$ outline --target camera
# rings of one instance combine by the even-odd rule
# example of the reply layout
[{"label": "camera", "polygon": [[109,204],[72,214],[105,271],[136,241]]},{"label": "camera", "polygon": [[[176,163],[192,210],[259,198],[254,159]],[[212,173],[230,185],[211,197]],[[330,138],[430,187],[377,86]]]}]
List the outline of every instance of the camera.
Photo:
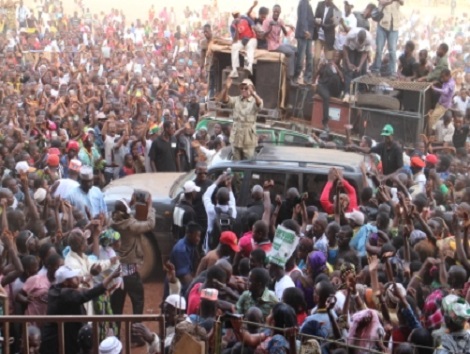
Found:
[{"label": "camera", "polygon": [[134,189],[135,202],[138,203],[146,204],[149,197],[149,193],[147,191],[136,189],[135,191]]}]

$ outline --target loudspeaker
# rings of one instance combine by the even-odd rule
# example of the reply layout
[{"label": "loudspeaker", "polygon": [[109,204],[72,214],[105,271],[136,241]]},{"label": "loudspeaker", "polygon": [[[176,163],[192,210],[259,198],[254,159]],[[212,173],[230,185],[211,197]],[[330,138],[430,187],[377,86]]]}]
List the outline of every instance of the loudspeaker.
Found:
[{"label": "loudspeaker", "polygon": [[258,94],[263,100],[263,106],[267,109],[276,109],[279,105],[280,91],[282,68],[282,63],[278,62],[262,62],[258,62],[259,64],[254,64],[254,84]]},{"label": "loudspeaker", "polygon": [[414,146],[415,142],[419,141],[419,136],[422,132],[424,127],[424,118],[408,115],[404,112],[400,114],[385,110],[380,112],[372,111],[362,108],[356,127],[361,131],[361,135],[365,135],[369,136],[375,140],[379,141],[383,140],[381,134],[383,127],[387,124],[391,124],[394,129],[394,137],[403,143],[408,146]]},{"label": "loudspeaker", "polygon": [[[434,107],[436,102],[434,99],[432,90],[429,89],[425,91],[409,91],[401,90],[400,95],[402,107],[403,111],[418,113],[424,112],[425,114]],[[423,107],[420,107],[421,95],[424,95],[424,99],[423,102],[424,106],[424,110],[422,111]]]}]

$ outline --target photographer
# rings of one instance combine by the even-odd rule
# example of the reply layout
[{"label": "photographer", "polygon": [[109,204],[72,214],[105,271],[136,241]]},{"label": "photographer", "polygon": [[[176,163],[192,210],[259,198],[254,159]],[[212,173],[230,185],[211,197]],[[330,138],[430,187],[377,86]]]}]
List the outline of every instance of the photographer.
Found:
[{"label": "photographer", "polygon": [[[123,313],[124,305],[126,294],[130,296],[133,308],[133,314],[143,314],[144,304],[144,290],[142,281],[138,272],[138,268],[143,262],[142,238],[144,234],[151,231],[155,226],[155,211],[152,207],[152,199],[150,194],[138,195],[135,192],[129,205],[124,199],[116,202],[114,211],[112,215],[112,220],[111,227],[121,235],[121,247],[118,252],[122,266],[123,288],[116,289],[111,298],[111,305],[114,314],[118,315]],[[146,220],[141,220],[137,219],[141,209],[147,210],[147,215]],[[131,207],[137,203],[140,208],[136,212],[136,216],[131,214]],[[144,207],[141,199],[146,197]]]}]

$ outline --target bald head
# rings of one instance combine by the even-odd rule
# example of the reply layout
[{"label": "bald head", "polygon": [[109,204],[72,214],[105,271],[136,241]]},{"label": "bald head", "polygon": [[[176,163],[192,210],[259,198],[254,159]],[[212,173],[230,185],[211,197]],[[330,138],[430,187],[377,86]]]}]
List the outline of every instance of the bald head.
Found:
[{"label": "bald head", "polygon": [[214,264],[220,267],[225,271],[227,275],[227,279],[231,279],[229,278],[231,277],[233,272],[233,268],[230,262],[226,259],[220,259]]},{"label": "bald head", "polygon": [[288,190],[286,194],[287,199],[294,199],[300,196],[299,192],[296,187],[295,189],[294,187],[289,189]]},{"label": "bald head", "polygon": [[251,195],[253,200],[258,201],[263,199],[263,191],[264,193],[262,186],[258,185],[254,185],[256,186],[253,186]]}]

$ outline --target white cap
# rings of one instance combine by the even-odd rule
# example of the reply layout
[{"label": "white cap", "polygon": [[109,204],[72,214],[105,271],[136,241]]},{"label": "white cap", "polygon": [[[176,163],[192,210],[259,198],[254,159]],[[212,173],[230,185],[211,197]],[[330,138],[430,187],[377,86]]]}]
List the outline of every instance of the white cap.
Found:
[{"label": "white cap", "polygon": [[93,178],[93,169],[89,166],[82,166],[80,169],[80,178],[88,180],[92,180]]},{"label": "white cap", "polygon": [[25,161],[18,161],[15,166],[15,171],[16,169],[17,173],[24,173],[33,172],[37,169],[33,168],[32,169],[26,161]]},{"label": "white cap", "polygon": [[346,219],[350,219],[354,221],[357,225],[361,226],[364,224],[365,218],[364,214],[361,212],[357,210],[355,210],[353,211],[345,214]]},{"label": "white cap", "polygon": [[188,193],[196,192],[200,192],[201,189],[192,181],[188,181],[184,184],[183,189],[185,194]]},{"label": "white cap", "polygon": [[114,336],[111,336],[106,338],[100,343],[99,348],[99,354],[120,354],[122,349],[122,344],[118,338]]},{"label": "white cap", "polygon": [[72,269],[69,267],[64,265],[58,268],[55,273],[55,282],[56,284],[60,284],[69,279],[79,276],[80,272],[80,270],[76,269]]},{"label": "white cap", "polygon": [[126,210],[127,214],[131,214],[131,209],[128,202],[123,198],[119,199],[119,200],[126,208]]},{"label": "white cap", "polygon": [[43,202],[46,198],[47,195],[47,191],[43,188],[38,188],[34,194],[33,197],[35,201],[39,203]]},{"label": "white cap", "polygon": [[165,304],[166,303],[174,307],[179,310],[186,310],[186,302],[185,298],[177,294],[171,294],[173,295],[169,295],[165,300]]},{"label": "white cap", "polygon": [[196,121],[195,117],[191,116],[190,118],[189,116],[188,122],[196,122]]}]

